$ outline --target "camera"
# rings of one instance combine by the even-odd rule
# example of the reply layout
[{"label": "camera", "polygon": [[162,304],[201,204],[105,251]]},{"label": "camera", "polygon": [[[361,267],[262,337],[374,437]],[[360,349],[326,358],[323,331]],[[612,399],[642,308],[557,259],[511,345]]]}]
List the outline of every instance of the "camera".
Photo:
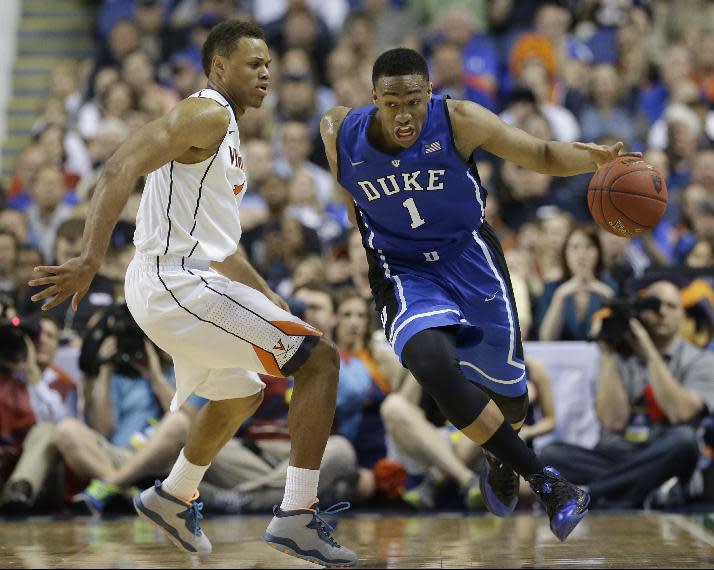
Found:
[{"label": "camera", "polygon": [[[125,303],[117,303],[105,309],[95,324],[88,329],[84,336],[79,361],[79,367],[85,374],[96,376],[101,366],[109,362],[114,364],[117,372],[128,377],[137,378],[140,374],[133,364],[147,364],[147,356],[144,343],[145,335],[133,318]],[[117,352],[110,360],[100,359],[98,353],[102,342],[109,336],[115,336],[117,340]]]},{"label": "camera", "polygon": [[609,345],[614,350],[624,357],[632,356],[633,350],[629,338],[630,328],[629,321],[633,318],[638,318],[641,312],[646,310],[659,311],[662,302],[656,297],[648,296],[644,297],[624,297],[616,298],[605,301],[605,306],[610,309],[610,315],[603,319],[601,330],[595,340],[602,341]]},{"label": "camera", "polygon": [[25,337],[29,337],[33,342],[37,343],[40,337],[41,327],[39,320],[34,318],[20,318],[18,317],[8,318],[3,315],[0,318],[0,368],[6,370],[15,366],[23,362],[27,359],[27,346],[25,341]]}]

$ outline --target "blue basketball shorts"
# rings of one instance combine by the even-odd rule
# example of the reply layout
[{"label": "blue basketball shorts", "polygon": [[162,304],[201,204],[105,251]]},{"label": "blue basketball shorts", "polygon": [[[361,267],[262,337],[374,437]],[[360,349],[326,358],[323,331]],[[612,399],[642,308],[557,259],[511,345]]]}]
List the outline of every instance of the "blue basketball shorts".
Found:
[{"label": "blue basketball shorts", "polygon": [[457,327],[457,355],[462,371],[470,380],[506,397],[519,397],[526,393],[526,373],[518,317],[509,276],[502,249],[493,229],[485,223],[473,232],[472,239],[459,254],[448,259],[407,263],[372,257],[371,262],[370,280],[375,297],[376,307],[389,342],[401,361],[403,347],[411,337],[423,330],[441,327]]}]

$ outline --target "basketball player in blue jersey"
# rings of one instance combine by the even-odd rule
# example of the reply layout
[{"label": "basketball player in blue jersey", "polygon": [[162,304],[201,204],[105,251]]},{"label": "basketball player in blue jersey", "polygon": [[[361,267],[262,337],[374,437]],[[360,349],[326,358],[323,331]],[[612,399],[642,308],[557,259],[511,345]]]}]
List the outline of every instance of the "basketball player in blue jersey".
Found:
[{"label": "basketball player in blue jersey", "polygon": [[563,541],[587,512],[588,494],[562,478],[555,469],[543,466],[518,435],[528,408],[525,367],[515,303],[502,250],[493,230],[484,220],[486,190],[481,186],[473,155],[478,147],[532,170],[560,176],[590,172],[619,155],[622,142],[610,147],[542,141],[504,123],[478,104],[433,96],[426,61],[414,50],[399,48],[384,52],[373,65],[373,105],[351,110],[340,106],[324,114],[321,131],[331,169],[342,189],[347,190],[370,266],[370,282],[386,337],[401,360],[455,426],[487,451],[480,484],[488,509],[499,517],[513,513],[517,500],[519,474],[525,478],[546,507],[554,534]]},{"label": "basketball player in blue jersey", "polygon": [[175,410],[192,392],[210,400],[196,418],[187,442],[168,477],[134,498],[137,513],[158,527],[183,551],[204,555],[211,552],[211,543],[198,525],[202,517],[197,488],[212,459],[262,401],[264,386],[257,373],[296,378],[289,417],[292,445],[284,498],[262,538],[271,546],[293,556],[331,567],[353,566],[357,559],[353,552],[337,543],[315,507],[320,463],[334,417],[340,359],[334,346],[319,338],[321,333],[287,312],[285,304],[237,250],[241,232],[239,209],[248,181],[243,169],[237,120],[250,107],[260,107],[268,91],[270,55],[261,29],[252,24],[234,20],[219,24],[210,33],[203,47],[203,63],[209,85],[176,105],[167,115],[149,123],[127,139],[107,162],[95,192],[88,217],[82,254],[60,266],[36,268],[51,275],[30,281],[33,286],[47,285],[32,300],[48,299],[42,309],[49,309],[72,295],[75,311],[100,265],[116,220],[141,176],[148,175],[142,197],[134,240],[137,252],[126,273],[125,292],[128,307],[146,335],[173,357],[176,373],[176,394],[171,408]]}]

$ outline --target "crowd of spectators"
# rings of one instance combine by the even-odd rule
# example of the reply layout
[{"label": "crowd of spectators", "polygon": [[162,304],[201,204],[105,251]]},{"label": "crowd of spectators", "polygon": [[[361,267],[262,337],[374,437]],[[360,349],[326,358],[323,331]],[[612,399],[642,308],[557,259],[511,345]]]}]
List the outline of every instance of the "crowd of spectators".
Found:
[{"label": "crowd of spectators", "polygon": [[[355,107],[371,103],[371,66],[382,50],[403,45],[419,50],[428,60],[434,92],[477,102],[534,136],[562,141],[625,142],[628,150],[639,151],[665,175],[670,197],[665,217],[650,234],[627,241],[593,225],[585,200],[589,175],[555,179],[478,152],[475,157],[483,186],[488,190],[487,218],[501,239],[509,265],[524,341],[587,341],[600,331],[604,307],[615,298],[634,298],[644,288],[660,302],[624,324],[634,355],[601,340],[596,411],[604,432],[594,451],[553,442],[542,455],[578,484],[589,485],[600,506],[667,506],[696,496],[691,474],[708,466],[714,453],[714,430],[696,430],[714,408],[714,4],[702,0],[335,0],[271,0],[104,0],[98,13],[95,57],[82,61],[68,61],[51,69],[48,98],[37,114],[30,143],[20,152],[13,176],[0,187],[0,305],[5,319],[0,335],[23,334],[0,348],[0,506],[7,515],[34,508],[73,508],[97,514],[142,483],[167,472],[204,400],[192,398],[178,412],[167,412],[173,392],[172,361],[140,336],[132,347],[125,345],[133,327],[121,310],[123,276],[133,254],[132,235],[143,183],[137,186],[121,216],[100,272],[76,313],[66,301],[38,320],[27,283],[36,265],[65,262],[80,251],[88,206],[104,162],[130,134],[206,84],[200,49],[211,27],[229,17],[253,19],[263,26],[272,54],[270,94],[260,109],[249,109],[238,123],[250,190],[241,206],[243,252],[295,312],[320,329],[339,346],[342,362],[335,429],[322,466],[321,495],[379,504],[389,500],[425,510],[447,505],[482,510],[477,474],[481,450],[453,429],[389,350],[375,320],[363,246],[330,175],[319,132],[321,114],[335,105]],[[287,429],[290,381],[266,377],[267,393],[261,408],[216,459],[201,490],[208,506],[229,512],[260,511],[279,501],[289,452]],[[545,366],[527,356],[532,407],[522,435],[528,442],[555,429],[554,398]]]}]

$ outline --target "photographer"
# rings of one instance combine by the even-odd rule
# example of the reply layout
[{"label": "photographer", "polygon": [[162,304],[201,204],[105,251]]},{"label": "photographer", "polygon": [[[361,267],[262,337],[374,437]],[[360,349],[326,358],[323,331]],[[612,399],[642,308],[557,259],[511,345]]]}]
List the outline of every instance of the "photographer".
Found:
[{"label": "photographer", "polygon": [[696,427],[708,411],[714,410],[714,383],[712,379],[714,355],[683,340],[678,331],[685,319],[679,289],[670,281],[658,281],[649,286],[643,293],[658,300],[659,309],[642,309],[636,317],[628,319],[629,331],[625,337],[633,354],[626,356],[615,351],[616,346],[621,353],[628,348],[610,337],[599,341],[602,353],[596,407],[603,429],[600,441],[593,450],[557,442],[543,449],[541,456],[542,461],[559,469],[563,475],[578,484],[588,486],[594,505],[628,508],[641,507],[649,495],[665,482],[676,476],[683,485],[692,476],[699,456]]},{"label": "photographer", "polygon": [[[94,479],[87,490],[92,495],[104,495],[103,483],[136,452],[132,442],[138,434],[146,432],[169,408],[175,390],[168,376],[172,365],[170,359],[160,357],[159,352],[135,324],[124,304],[109,308],[89,330],[84,340],[80,364],[87,375],[84,381],[88,391],[88,405],[87,424],[75,419],[64,420],[56,428],[56,444],[66,464],[81,476]],[[76,502],[87,503],[86,492],[76,496]]]},{"label": "photographer", "polygon": [[[39,494],[48,488],[47,479],[54,465],[57,454],[53,442],[54,424],[64,418],[78,416],[78,397],[76,385],[63,371],[52,365],[58,348],[59,326],[49,315],[43,315],[37,319],[21,321],[17,319],[0,321],[0,483],[6,480],[0,500],[2,511],[19,514],[32,508]],[[47,491],[48,499],[52,493]]]}]

